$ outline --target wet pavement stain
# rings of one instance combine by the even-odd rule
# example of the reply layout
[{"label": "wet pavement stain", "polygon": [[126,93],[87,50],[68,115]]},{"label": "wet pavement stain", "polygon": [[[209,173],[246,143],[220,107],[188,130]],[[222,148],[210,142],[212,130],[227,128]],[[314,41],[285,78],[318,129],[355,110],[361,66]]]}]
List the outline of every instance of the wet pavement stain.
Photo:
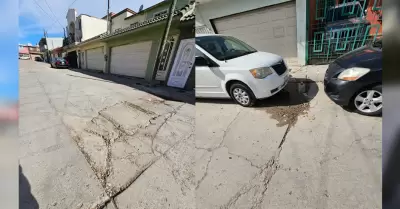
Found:
[{"label": "wet pavement stain", "polygon": [[[303,82],[304,86],[302,88],[300,82],[290,82],[285,88],[285,89],[270,98],[267,99],[260,102],[261,103],[260,107],[265,106],[263,109],[269,114],[271,118],[277,121],[277,127],[288,126],[288,130],[295,125],[298,120],[299,116],[306,115],[310,107],[310,98],[308,98],[306,93],[301,92],[301,88],[306,92],[308,91],[310,83],[308,82]],[[300,91],[298,90],[300,86]]]}]

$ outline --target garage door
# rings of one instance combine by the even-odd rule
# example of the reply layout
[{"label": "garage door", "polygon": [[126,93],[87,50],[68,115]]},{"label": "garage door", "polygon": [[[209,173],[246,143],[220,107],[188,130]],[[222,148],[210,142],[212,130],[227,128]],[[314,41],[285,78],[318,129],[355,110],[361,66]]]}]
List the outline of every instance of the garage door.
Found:
[{"label": "garage door", "polygon": [[110,67],[111,73],[116,74],[144,78],[146,74],[147,67],[152,43],[151,41],[147,42],[144,42],[114,47],[111,48],[111,60]]},{"label": "garage door", "polygon": [[224,17],[213,20],[217,33],[231,35],[247,43],[258,50],[274,53],[284,57],[288,62],[297,62],[296,19],[296,10],[295,1],[291,2],[280,4],[242,13]]},{"label": "garage door", "polygon": [[104,67],[104,58],[103,47],[101,47],[92,49],[86,51],[86,55],[87,57],[86,59],[87,69],[94,70],[103,71]]}]

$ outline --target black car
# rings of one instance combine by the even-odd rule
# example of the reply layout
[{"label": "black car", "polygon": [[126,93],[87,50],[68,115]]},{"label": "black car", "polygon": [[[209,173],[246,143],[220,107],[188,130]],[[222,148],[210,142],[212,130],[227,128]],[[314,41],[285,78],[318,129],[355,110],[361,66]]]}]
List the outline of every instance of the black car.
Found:
[{"label": "black car", "polygon": [[68,68],[69,66],[68,61],[66,59],[62,58],[53,58],[50,63],[50,65],[53,69],[53,67],[56,68]]},{"label": "black car", "polygon": [[354,108],[360,114],[373,116],[382,114],[383,103],[382,96],[382,40],[377,40],[377,41],[343,55],[330,64],[326,72],[324,80],[324,89],[329,98],[337,104],[343,106]]}]

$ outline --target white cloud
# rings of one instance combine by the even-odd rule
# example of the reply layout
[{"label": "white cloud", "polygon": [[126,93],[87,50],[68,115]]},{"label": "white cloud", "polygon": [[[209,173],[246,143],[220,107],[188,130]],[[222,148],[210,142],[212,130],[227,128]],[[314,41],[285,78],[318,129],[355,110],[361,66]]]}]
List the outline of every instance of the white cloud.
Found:
[{"label": "white cloud", "polygon": [[[20,25],[20,29],[19,36],[21,37],[32,34],[42,34],[45,28],[49,34],[63,34],[63,27],[65,28],[67,24],[66,21],[66,15],[68,10],[68,6],[75,0],[47,0],[47,2],[51,9],[47,5],[45,0],[20,0],[19,15],[33,20],[36,24],[28,25]],[[74,4],[70,7],[77,9],[78,14],[85,14],[101,18],[107,14],[107,0],[96,1],[80,0],[76,0]],[[133,1],[119,0],[110,0],[110,12],[116,13],[126,8],[129,8],[137,12],[141,4],[144,4],[144,8],[147,8],[161,1],[162,0],[137,0]],[[43,8],[44,12],[37,5],[35,1]],[[51,11],[52,10],[56,17],[56,19]],[[60,24],[56,21],[60,21]]]}]

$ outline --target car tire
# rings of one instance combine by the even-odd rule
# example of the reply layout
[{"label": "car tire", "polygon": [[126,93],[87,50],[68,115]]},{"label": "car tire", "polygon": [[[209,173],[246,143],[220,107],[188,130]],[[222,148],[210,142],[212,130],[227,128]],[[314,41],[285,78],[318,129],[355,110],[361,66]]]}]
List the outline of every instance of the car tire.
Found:
[{"label": "car tire", "polygon": [[[358,113],[362,115],[371,116],[378,116],[382,115],[383,106],[382,93],[382,86],[380,85],[375,85],[377,86],[370,87],[356,93],[351,102],[351,107]],[[377,110],[373,110],[373,109],[369,107],[375,107],[376,109]]]},{"label": "car tire", "polygon": [[249,87],[241,83],[235,83],[230,86],[230,95],[233,100],[240,105],[244,107],[249,107],[254,106],[257,100],[256,99],[253,93]]}]

